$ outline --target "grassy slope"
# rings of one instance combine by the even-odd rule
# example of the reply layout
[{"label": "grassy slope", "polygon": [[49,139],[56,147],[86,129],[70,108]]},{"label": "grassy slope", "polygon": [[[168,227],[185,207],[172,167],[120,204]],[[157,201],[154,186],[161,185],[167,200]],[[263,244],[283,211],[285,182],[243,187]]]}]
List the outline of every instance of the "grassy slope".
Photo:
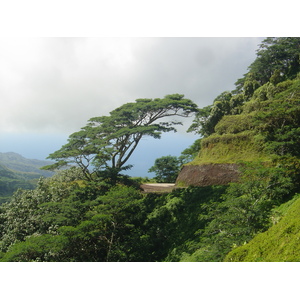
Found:
[{"label": "grassy slope", "polygon": [[225,261],[242,262],[256,262],[260,261],[269,262],[300,262],[300,220],[299,216],[300,212],[300,195],[296,195],[290,203],[283,204],[281,210],[283,210],[288,206],[284,215],[280,221],[265,232],[257,235],[247,244],[233,250],[226,256]]},{"label": "grassy slope", "polygon": [[[264,121],[259,121],[258,116],[264,112],[272,112],[276,106],[281,107],[284,102],[289,102],[290,107],[295,107],[299,105],[300,93],[300,78],[293,80],[287,80],[276,85],[268,83],[256,90],[253,95],[250,101],[245,102],[241,109],[241,113],[236,115],[225,115],[218,123],[215,128],[215,133],[201,140],[201,150],[196,158],[189,164],[194,165],[213,163],[234,163],[242,161],[250,162],[255,161],[270,161],[272,157],[265,147],[261,133],[264,129],[265,124]],[[286,111],[289,111],[287,106]]]},{"label": "grassy slope", "polygon": [[[251,99],[243,105],[241,114],[224,116],[215,128],[217,132],[202,140],[201,145],[201,150],[197,158],[189,164],[197,165],[209,163],[234,163],[242,161],[253,162],[269,162],[276,156],[270,153],[265,146],[263,136],[266,124],[265,120],[259,122],[259,116],[266,113],[273,117],[273,121],[283,119],[294,118],[299,116],[300,82],[299,77],[294,80],[289,80],[282,82],[275,86],[269,83],[263,86],[256,91]],[[282,205],[278,210],[286,215],[279,222],[264,233],[259,234],[251,241],[247,244],[235,249],[227,255],[226,261],[300,261],[300,196],[295,196],[294,200]],[[272,119],[265,119],[268,121]]]},{"label": "grassy slope", "polygon": [[261,146],[256,136],[254,136],[253,132],[249,131],[235,134],[230,133],[221,135],[215,134],[204,140],[202,142],[201,152],[190,165],[195,165],[215,163],[236,163],[240,161],[244,161],[248,162],[255,161],[270,161],[270,156],[262,151]]}]

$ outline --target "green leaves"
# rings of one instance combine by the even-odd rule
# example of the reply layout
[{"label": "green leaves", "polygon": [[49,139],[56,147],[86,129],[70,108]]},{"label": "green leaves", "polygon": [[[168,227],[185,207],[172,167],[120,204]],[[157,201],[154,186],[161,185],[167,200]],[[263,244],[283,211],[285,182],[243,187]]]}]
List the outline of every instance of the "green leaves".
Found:
[{"label": "green leaves", "polygon": [[273,74],[272,80],[275,80],[276,73],[277,71],[277,79],[279,74],[281,78],[278,80],[283,80],[289,78],[295,78],[296,74],[300,71],[300,63],[299,59],[300,49],[300,37],[279,37],[277,38],[268,38],[263,41],[257,53],[257,59],[250,65],[249,70],[253,73],[260,84],[264,84],[269,81]]},{"label": "green leaves", "polygon": [[187,117],[191,114],[197,111],[197,105],[188,99],[184,99],[184,95],[176,94],[168,95],[161,99],[138,99],[134,102],[125,104],[118,108],[110,112],[110,116],[95,117],[90,119],[87,124],[81,131],[71,134],[66,145],[59,150],[49,155],[49,158],[58,162],[47,168],[52,169],[71,164],[77,164],[83,171],[88,180],[92,180],[91,165],[97,170],[109,167],[114,168],[117,170],[121,169],[131,156],[139,143],[143,136],[150,136],[157,139],[160,138],[163,132],[176,131],[175,125],[183,125],[178,121],[173,121],[158,122],[160,119],[173,116]]},{"label": "green leaves", "polygon": [[213,105],[208,106],[203,108],[204,109],[199,109],[193,122],[188,131],[194,131],[199,134],[205,137],[209,136],[215,132],[215,127],[225,114],[226,115],[236,113],[236,108],[241,104],[241,100],[236,96],[232,96],[231,92],[225,91],[215,98]]},{"label": "green leaves", "polygon": [[47,234],[39,236],[33,236],[27,239],[23,242],[18,242],[11,247],[10,251],[2,255],[1,261],[8,262],[33,262],[31,261],[40,262],[55,262],[64,261],[60,258],[62,258],[64,250],[64,246],[66,245],[67,239],[61,236],[54,236]]},{"label": "green leaves", "polygon": [[[214,133],[216,124],[226,115],[234,115],[242,112],[244,103],[254,98],[262,101],[272,99],[275,94],[278,93],[283,86],[281,85],[284,80],[295,79],[300,71],[300,37],[287,37],[285,38],[268,38],[263,41],[257,53],[257,59],[249,66],[249,70],[244,77],[236,81],[236,90],[229,92],[226,91],[222,93],[214,100],[213,105],[205,107],[199,110],[189,130],[206,137]],[[299,99],[299,88],[294,95],[297,94]]]},{"label": "green leaves", "polygon": [[270,217],[272,208],[282,203],[288,199],[292,193],[294,186],[292,178],[286,176],[287,166],[282,165],[268,166],[264,166],[264,164],[254,163],[247,163],[243,168],[242,178],[239,183],[231,183],[222,197],[222,201],[210,213],[212,220],[208,224],[202,234],[202,238],[200,244],[200,250],[196,251],[193,255],[204,261],[210,261],[213,259],[216,261],[222,261],[227,253],[232,249],[233,245],[240,245],[250,240],[257,234],[269,228],[270,224]]},{"label": "green leaves", "polygon": [[283,217],[267,231],[256,236],[248,243],[232,250],[226,257],[224,261],[240,261],[255,262],[259,261],[268,262],[283,262],[300,261],[300,257],[299,255],[300,251],[299,247],[300,229],[299,215],[300,203],[299,195],[295,195],[293,199],[288,202],[284,205],[286,210]]},{"label": "green leaves", "polygon": [[165,182],[170,183],[175,182],[179,172],[181,163],[179,159],[175,156],[168,155],[170,156],[164,156],[155,160],[154,166],[153,166],[147,171],[150,172],[155,172],[156,176],[155,179],[159,182]]}]

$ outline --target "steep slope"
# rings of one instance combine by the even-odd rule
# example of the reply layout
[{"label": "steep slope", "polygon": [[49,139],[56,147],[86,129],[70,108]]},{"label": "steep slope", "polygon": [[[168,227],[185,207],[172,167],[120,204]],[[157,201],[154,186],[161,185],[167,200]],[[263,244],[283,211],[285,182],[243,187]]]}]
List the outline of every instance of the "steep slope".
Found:
[{"label": "steep slope", "polygon": [[289,206],[285,214],[280,221],[265,232],[257,235],[248,243],[231,251],[226,257],[224,261],[241,262],[255,262],[259,261],[272,262],[300,262],[300,221],[299,217],[300,211],[300,197],[298,194],[291,202],[283,205],[284,206],[290,205]]},{"label": "steep slope", "polygon": [[[199,186],[219,184],[227,184],[238,180],[237,165],[243,162],[255,162],[259,161],[266,164],[270,163],[284,156],[299,157],[300,152],[299,148],[300,120],[300,76],[293,80],[288,80],[275,84],[268,82],[254,91],[252,97],[238,108],[239,113],[233,113],[237,110],[232,110],[231,114],[224,115],[214,127],[214,132],[201,140],[201,150],[194,161],[184,166],[177,179],[176,184],[180,186],[198,185]],[[218,176],[210,176],[215,172]]]},{"label": "steep slope", "polygon": [[[254,162],[259,161],[268,163],[281,156],[287,156],[300,157],[299,143],[300,123],[300,37],[267,37],[259,46],[256,59],[248,68],[248,72],[235,83],[236,89],[232,91],[225,91],[215,98],[212,104],[199,110],[189,130],[195,132],[203,137],[201,144],[201,150],[198,156],[190,165],[222,164],[223,169],[229,165],[241,162]],[[180,173],[178,180],[181,185],[186,186],[192,184],[188,179],[182,178]],[[183,173],[189,172],[186,167]],[[196,178],[191,181],[195,184]],[[209,184],[215,184],[212,180]],[[197,184],[202,185],[201,181]]]},{"label": "steep slope", "polygon": [[[208,261],[218,259],[222,262],[227,254],[226,261],[300,261],[299,251],[300,247],[300,225],[298,221],[300,209],[300,199],[298,195],[300,188],[300,38],[267,38],[260,46],[256,60],[249,66],[249,72],[236,82],[236,90],[220,94],[210,106],[200,109],[190,129],[202,136],[200,151],[195,160],[183,167],[176,181],[177,186],[229,184],[220,206],[213,213],[215,218],[205,227],[196,250],[188,251],[182,259],[184,261]],[[290,205],[286,214],[277,225],[278,215],[274,215],[273,211],[284,211]],[[233,247],[237,248],[228,254]]]}]

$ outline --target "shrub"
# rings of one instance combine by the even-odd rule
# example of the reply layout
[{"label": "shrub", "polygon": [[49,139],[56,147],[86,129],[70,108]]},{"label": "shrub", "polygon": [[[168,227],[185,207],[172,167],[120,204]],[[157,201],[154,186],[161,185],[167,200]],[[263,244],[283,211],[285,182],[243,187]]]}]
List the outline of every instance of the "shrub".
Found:
[{"label": "shrub", "polygon": [[237,248],[233,250],[226,256],[225,261],[236,261],[255,262],[259,261],[272,262],[282,262],[295,261],[300,262],[300,222],[299,218],[300,204],[300,198],[298,194],[292,201],[294,201],[287,211],[285,216],[275,225],[270,228],[269,230],[254,237],[249,243]]},{"label": "shrub", "polygon": [[233,133],[238,133],[243,131],[252,129],[253,127],[252,120],[251,116],[245,114],[242,114],[238,115],[225,115],[221,120],[215,127],[215,132],[218,134]]}]

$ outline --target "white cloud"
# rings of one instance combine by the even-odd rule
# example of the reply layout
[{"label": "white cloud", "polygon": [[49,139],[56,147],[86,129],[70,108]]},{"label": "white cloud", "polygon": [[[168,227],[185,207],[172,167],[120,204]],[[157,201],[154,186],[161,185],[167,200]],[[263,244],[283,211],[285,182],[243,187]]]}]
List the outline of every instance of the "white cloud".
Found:
[{"label": "white cloud", "polygon": [[255,50],[262,39],[254,38],[92,38],[15,38],[15,39],[0,39],[0,96],[2,108],[0,118],[0,132],[58,132],[71,133],[84,126],[89,118],[94,116],[107,115],[110,111],[124,103],[133,101],[137,98],[150,98],[161,97],[171,93],[182,93],[202,107],[212,103],[215,97],[223,91],[234,88],[234,82],[246,72],[249,65],[255,58]]}]

